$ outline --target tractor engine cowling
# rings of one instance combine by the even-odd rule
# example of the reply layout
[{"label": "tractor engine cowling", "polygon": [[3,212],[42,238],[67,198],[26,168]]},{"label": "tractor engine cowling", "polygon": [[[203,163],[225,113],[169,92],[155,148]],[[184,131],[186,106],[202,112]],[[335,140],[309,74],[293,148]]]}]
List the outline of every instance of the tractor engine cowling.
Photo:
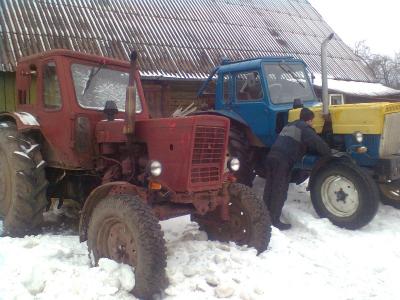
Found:
[{"label": "tractor engine cowling", "polygon": [[225,117],[206,115],[208,116],[194,116],[178,118],[160,119],[154,119],[142,121],[138,121],[136,125],[136,137],[147,145],[148,156],[150,160],[155,160],[160,161],[163,167],[163,171],[161,175],[158,179],[172,190],[176,192],[193,192],[220,189],[222,184],[225,166],[225,158],[227,151],[227,147],[229,127],[229,120]]}]

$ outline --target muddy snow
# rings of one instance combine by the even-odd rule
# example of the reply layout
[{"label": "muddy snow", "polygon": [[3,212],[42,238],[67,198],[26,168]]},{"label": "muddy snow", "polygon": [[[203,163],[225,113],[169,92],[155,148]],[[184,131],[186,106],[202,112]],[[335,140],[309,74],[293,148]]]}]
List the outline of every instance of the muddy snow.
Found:
[{"label": "muddy snow", "polygon": [[[400,265],[400,211],[388,206],[381,205],[377,217],[368,225],[359,231],[349,231],[335,227],[327,220],[318,218],[311,205],[308,193],[303,186],[290,186],[289,198],[284,208],[284,218],[294,226],[291,230],[283,232],[273,228],[271,242],[267,251],[257,257],[255,249],[208,241],[206,234],[198,230],[197,224],[191,223],[186,216],[161,223],[167,243],[168,258],[167,269],[170,285],[159,299],[297,299],[367,300],[372,299],[399,300],[400,296],[398,285]],[[66,230],[60,234],[51,233],[23,238],[0,237],[0,299],[135,299],[129,292],[134,284],[134,275],[131,268],[106,259],[101,260],[98,267],[90,267],[86,244],[80,244],[77,236]],[[261,197],[263,181],[257,179],[255,188]]]}]

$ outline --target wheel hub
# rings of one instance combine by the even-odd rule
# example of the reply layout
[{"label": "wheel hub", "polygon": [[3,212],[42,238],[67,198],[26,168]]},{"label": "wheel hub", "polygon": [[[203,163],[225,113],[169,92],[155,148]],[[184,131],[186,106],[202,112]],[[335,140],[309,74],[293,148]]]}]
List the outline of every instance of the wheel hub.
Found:
[{"label": "wheel hub", "polygon": [[327,177],[321,187],[321,192],[322,200],[327,210],[331,213],[339,217],[348,217],[352,215],[356,212],[360,202],[359,193],[354,183],[348,179],[344,177],[339,175]]},{"label": "wheel hub", "polygon": [[248,239],[250,235],[250,219],[242,208],[239,204],[234,202],[229,202],[229,211],[230,217],[229,221],[223,222],[221,226],[218,227],[218,234],[221,238],[219,239],[222,241],[233,241],[239,244],[245,244]]},{"label": "wheel hub", "polygon": [[342,190],[344,189],[341,189],[338,191],[333,192],[335,193],[337,198],[337,202],[338,202],[342,201],[340,202],[346,203],[346,198],[350,195],[346,193]]},{"label": "wheel hub", "polygon": [[[101,242],[102,246],[106,248],[107,257],[116,261],[122,263],[128,264],[135,267],[137,264],[137,249],[135,241],[132,234],[125,224],[120,222],[116,220],[105,222],[104,226],[108,227],[108,233]],[[102,229],[100,232],[104,232]]]}]

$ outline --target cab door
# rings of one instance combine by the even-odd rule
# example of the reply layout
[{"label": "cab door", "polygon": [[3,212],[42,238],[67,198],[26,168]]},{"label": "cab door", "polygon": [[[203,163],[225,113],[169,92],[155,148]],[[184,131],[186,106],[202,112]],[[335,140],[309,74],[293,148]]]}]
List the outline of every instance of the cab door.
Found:
[{"label": "cab door", "polygon": [[269,145],[270,143],[270,138],[268,134],[271,125],[269,121],[270,119],[268,107],[265,98],[265,93],[259,71],[244,71],[233,75],[233,93],[234,91],[232,106],[233,110],[242,117],[250,127],[252,131],[264,144]]},{"label": "cab door", "polygon": [[71,136],[72,130],[68,104],[68,101],[63,101],[66,90],[62,85],[63,76],[61,68],[61,59],[57,58],[50,58],[52,59],[43,60],[40,65],[40,74],[38,84],[38,93],[36,109],[36,114],[43,134],[46,140],[43,150],[47,161],[50,166],[61,167],[70,167],[75,164],[74,161],[75,159],[71,147]]}]

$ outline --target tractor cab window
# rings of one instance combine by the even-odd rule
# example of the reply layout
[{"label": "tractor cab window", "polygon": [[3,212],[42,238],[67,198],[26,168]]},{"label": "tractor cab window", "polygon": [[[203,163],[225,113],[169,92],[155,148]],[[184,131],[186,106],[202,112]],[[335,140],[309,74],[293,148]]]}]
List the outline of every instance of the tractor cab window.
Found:
[{"label": "tractor cab window", "polygon": [[[104,65],[94,65],[72,64],[71,68],[76,97],[79,104],[84,108],[100,110],[103,110],[106,102],[110,100],[114,101],[120,111],[124,111],[125,109],[126,88],[128,85],[129,73],[108,68]],[[140,113],[142,109],[140,98],[135,84],[136,92],[136,113]]]},{"label": "tractor cab window", "polygon": [[252,72],[240,73],[236,75],[236,99],[240,101],[260,101],[263,97],[263,92],[260,77],[258,72],[254,71]]},{"label": "tractor cab window", "polygon": [[272,103],[277,104],[292,103],[296,99],[300,99],[303,101],[315,100],[314,94],[311,86],[308,81],[304,66],[301,64],[290,64],[281,63],[277,64],[265,64],[264,69],[267,79],[269,92]]},{"label": "tractor cab window", "polygon": [[45,65],[43,74],[44,74],[43,80],[44,84],[44,95],[43,99],[44,107],[48,109],[56,109],[54,110],[60,109],[62,105],[61,98],[59,82],[57,74],[56,65],[54,61],[50,61]]}]

